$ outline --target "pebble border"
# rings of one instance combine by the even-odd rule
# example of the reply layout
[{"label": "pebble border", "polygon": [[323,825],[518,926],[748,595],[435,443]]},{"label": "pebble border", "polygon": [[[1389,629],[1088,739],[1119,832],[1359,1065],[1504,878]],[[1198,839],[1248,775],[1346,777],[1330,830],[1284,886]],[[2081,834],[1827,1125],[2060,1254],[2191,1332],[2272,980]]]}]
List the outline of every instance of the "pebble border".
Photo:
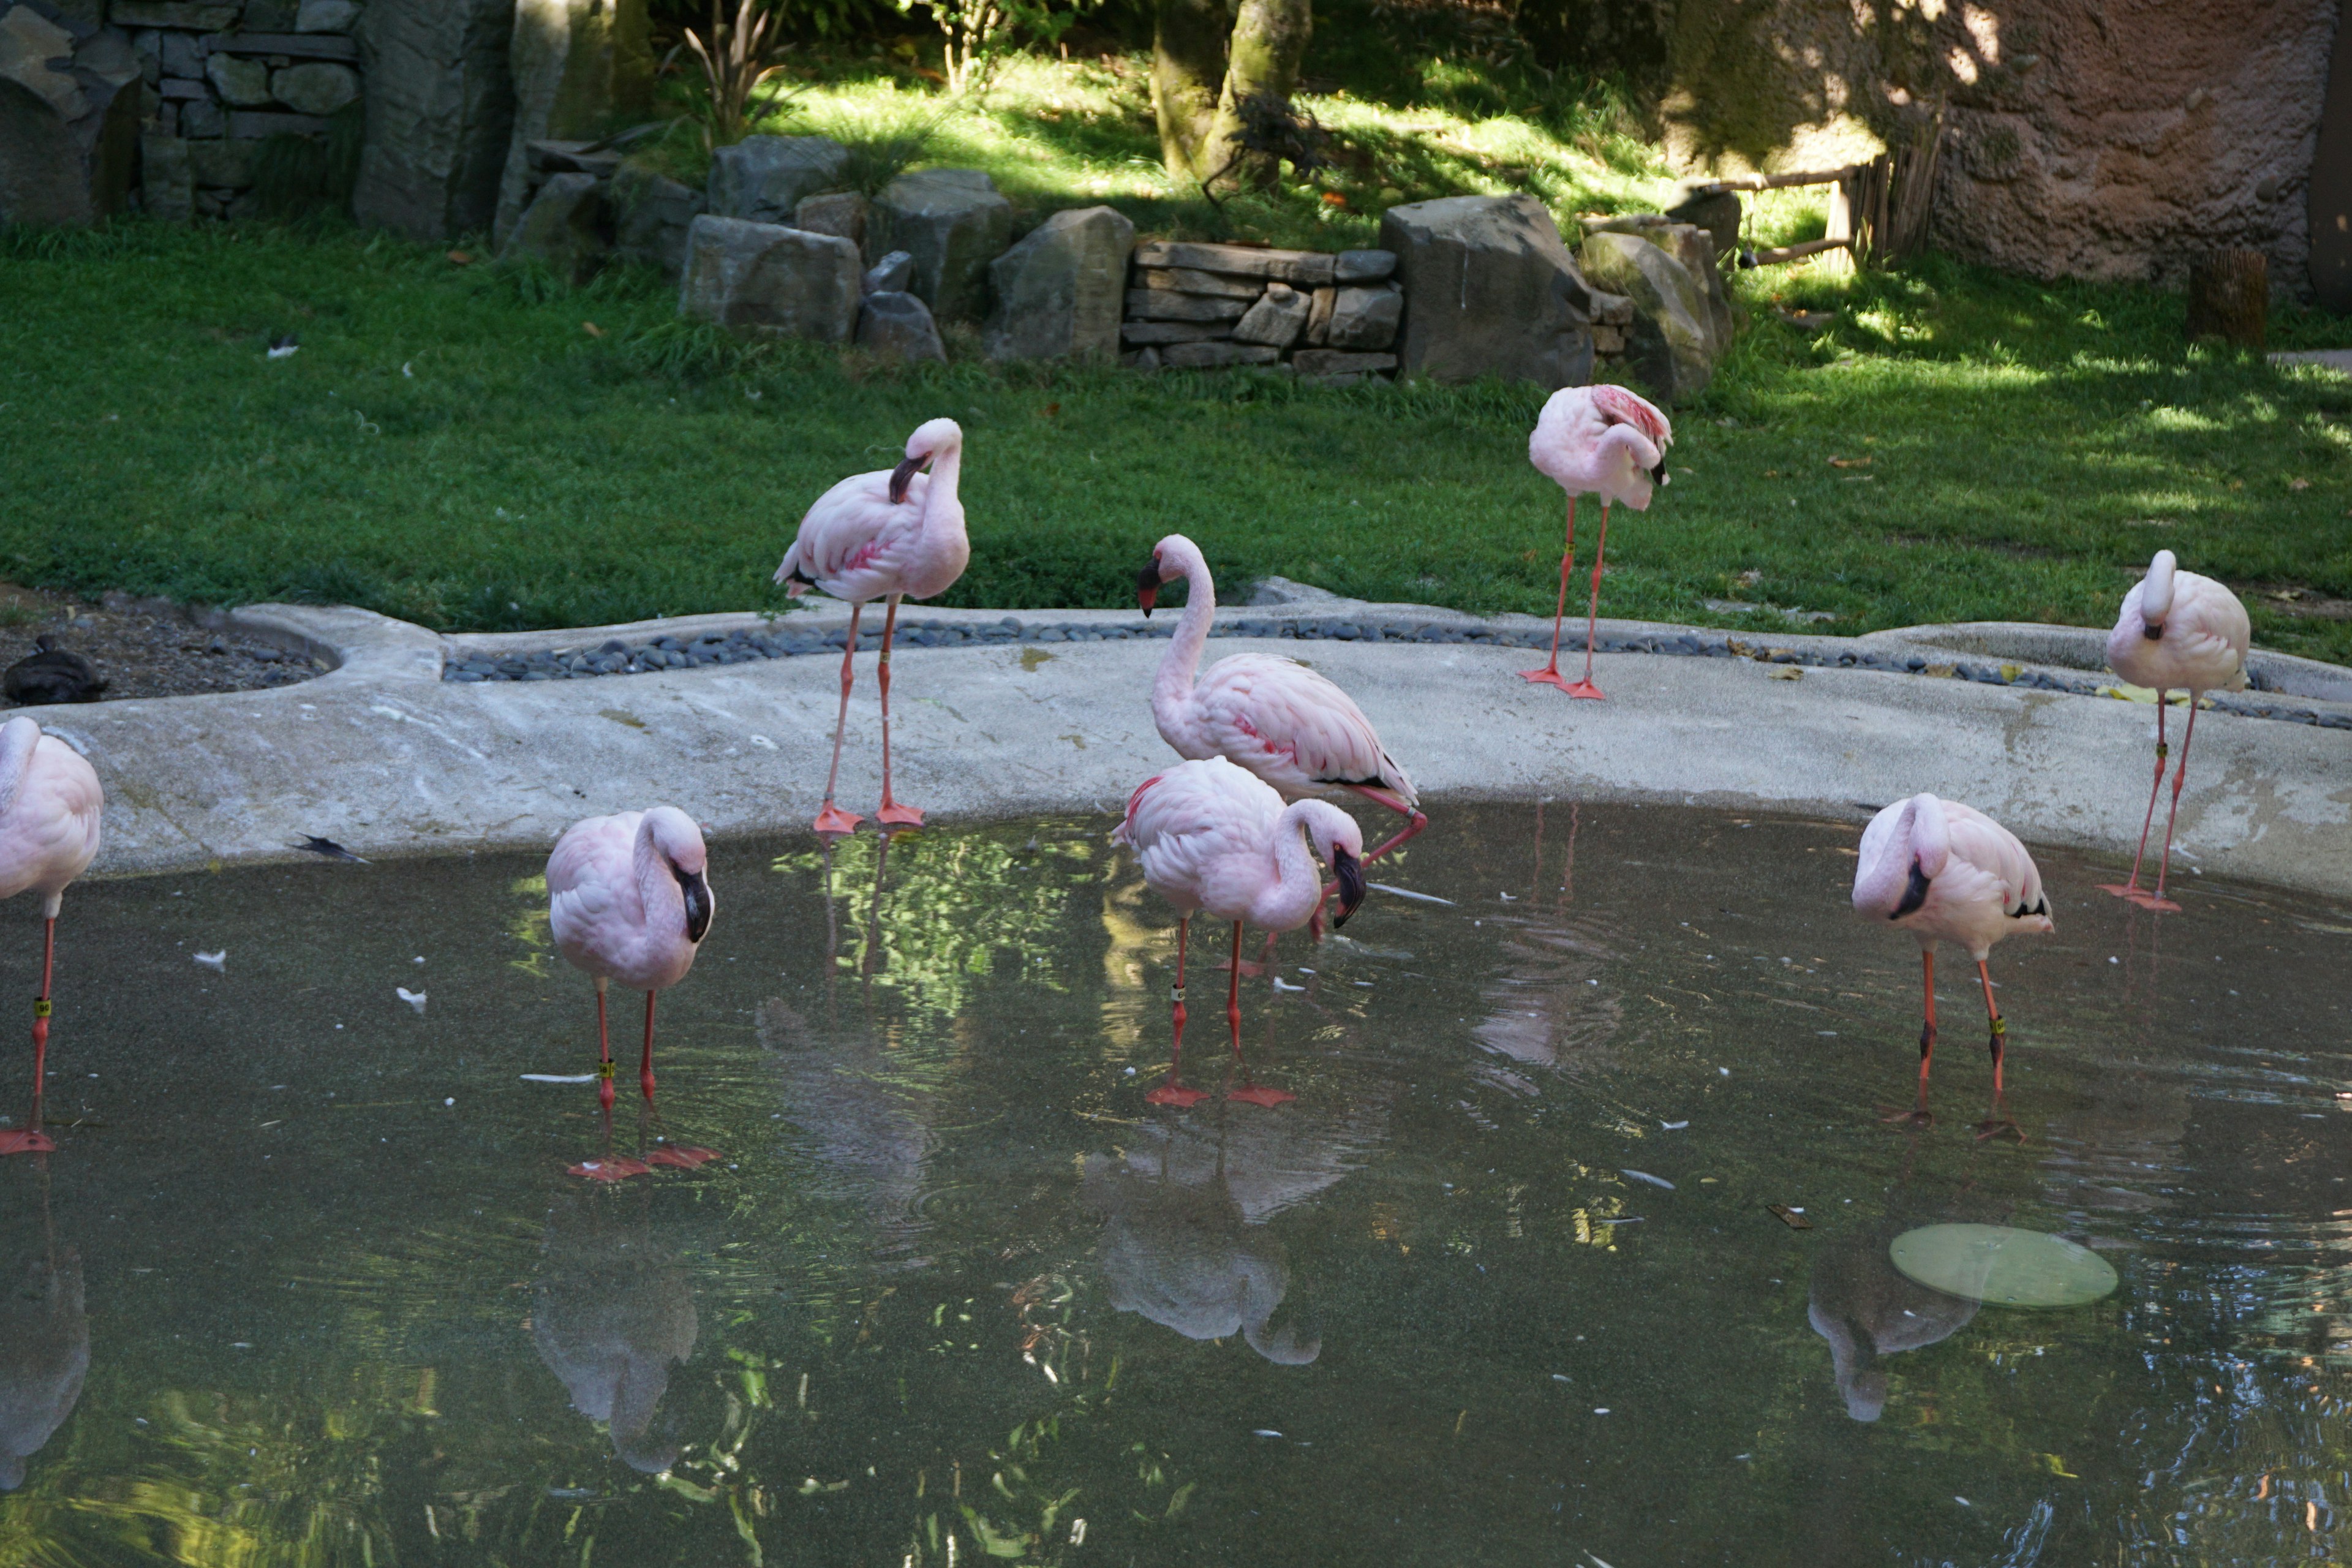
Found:
[{"label": "pebble border", "polygon": [[[846,628],[811,633],[779,626],[705,633],[690,638],[662,637],[635,645],[613,638],[592,649],[557,648],[502,656],[473,655],[444,662],[442,679],[448,682],[538,681],[645,673],[842,652]],[[2113,680],[2095,675],[2062,676],[2018,664],[1961,659],[1939,661],[1917,652],[1863,648],[1829,655],[1732,637],[1688,634],[1601,637],[1597,651],[1706,658],[1741,658],[1774,665],[1869,669],[2089,696],[2113,689]],[[1222,620],[1212,626],[1211,637],[1450,644],[1547,648],[1549,632],[1448,622],[1396,625],[1333,618]],[[1174,634],[1175,621],[1123,625],[1028,623],[1009,616],[992,623],[903,622],[896,636],[896,646],[926,647],[1166,639]],[[2242,716],[2352,731],[2352,715],[2281,705],[2247,694],[2214,694],[2210,707]],[[878,650],[879,630],[861,628],[859,652]]]}]

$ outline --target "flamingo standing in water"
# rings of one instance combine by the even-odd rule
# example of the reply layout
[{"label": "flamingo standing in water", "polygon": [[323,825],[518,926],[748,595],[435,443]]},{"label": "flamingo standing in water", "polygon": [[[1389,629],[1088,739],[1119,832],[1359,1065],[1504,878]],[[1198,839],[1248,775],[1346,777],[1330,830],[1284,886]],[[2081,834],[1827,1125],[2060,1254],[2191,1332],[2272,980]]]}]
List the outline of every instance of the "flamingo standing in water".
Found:
[{"label": "flamingo standing in water", "polygon": [[[2000,1110],[2006,1026],[1992,994],[1987,962],[1990,946],[2021,932],[2047,933],[2054,930],[2037,868],[2022,844],[2002,826],[1969,805],[1924,793],[1885,807],[1874,817],[1862,837],[1852,899],[1856,913],[1893,922],[1916,938],[1922,953],[1927,1016],[1920,1040],[1918,1105],[1906,1119],[1926,1125],[1927,1084],[1937,1033],[1933,946],[1939,939],[1964,947],[1978,964],[1989,1016],[1996,1111]],[[1977,1127],[1979,1139],[2018,1130],[2006,1119],[1989,1119]]]},{"label": "flamingo standing in water", "polygon": [[44,734],[32,718],[16,717],[0,726],[0,899],[34,889],[43,895],[44,950],[40,988],[34,1005],[35,1079],[32,1123],[28,1129],[0,1131],[0,1154],[46,1152],[55,1146],[40,1128],[40,1107],[46,1081],[46,1050],[49,1031],[56,924],[66,887],[89,867],[100,845],[103,792],[91,765],[62,740]]},{"label": "flamingo standing in water", "polygon": [[1404,816],[1406,826],[1362,859],[1367,864],[1415,836],[1428,826],[1412,783],[1386,750],[1369,719],[1345,691],[1323,675],[1289,658],[1256,653],[1234,654],[1197,674],[1215,609],[1213,581],[1202,550],[1183,534],[1171,534],[1155,545],[1151,562],[1139,575],[1139,599],[1148,618],[1161,584],[1181,577],[1190,584],[1184,614],[1156,675],[1151,702],[1157,731],[1181,757],[1196,761],[1221,756],[1253,773],[1290,801],[1347,790]]},{"label": "flamingo standing in water", "polygon": [[808,510],[773,578],[796,598],[814,586],[853,605],[841,674],[840,710],[824,800],[814,826],[820,833],[852,833],[863,818],[834,805],[860,616],[866,602],[880,596],[888,601],[879,653],[883,794],[876,819],[886,827],[920,826],[923,811],[894,801],[891,791],[888,712],[891,643],[900,598],[927,599],[944,592],[961,577],[971,556],[964,513],[957,493],[963,434],[955,421],[939,417],[919,426],[907,441],[905,459],[893,469],[856,475],[834,485]]},{"label": "flamingo standing in water", "polygon": [[[1603,695],[1591,680],[1592,654],[1610,505],[1613,500],[1644,511],[1654,489],[1669,483],[1664,456],[1673,438],[1669,421],[1654,405],[1625,388],[1606,384],[1562,389],[1549,397],[1528,440],[1530,463],[1567,491],[1566,533],[1550,658],[1545,668],[1520,672],[1523,679],[1558,686],[1572,698],[1601,700]],[[1570,684],[1557,668],[1559,635],[1572,562],[1575,502],[1580,493],[1598,493],[1601,502],[1601,523],[1592,574],[1584,677]]]},{"label": "flamingo standing in water", "polygon": [[1190,919],[1200,909],[1233,924],[1233,963],[1227,1009],[1234,1060],[1242,1067],[1245,1085],[1229,1098],[1270,1108],[1296,1097],[1249,1083],[1240,1047],[1240,955],[1244,921],[1254,921],[1272,931],[1296,931],[1315,914],[1325,895],[1314,856],[1331,867],[1341,900],[1333,925],[1343,925],[1364,898],[1361,832],[1351,817],[1326,801],[1308,799],[1286,805],[1275,789],[1221,756],[1183,763],[1145,782],[1130,797],[1124,820],[1112,839],[1133,849],[1148,884],[1181,913],[1177,975],[1171,992],[1174,1044],[1170,1079],[1145,1097],[1151,1103],[1190,1107],[1206,1095],[1181,1084],[1181,1038],[1185,1021],[1184,973]]},{"label": "flamingo standing in water", "polygon": [[[648,1107],[656,1089],[651,1062],[656,994],[685,978],[709,928],[715,908],[702,836],[694,821],[677,807],[657,807],[584,819],[565,831],[551,856],[546,873],[552,935],[566,960],[592,976],[595,987],[600,1052],[600,1102],[608,1118],[615,1097],[604,1003],[611,982],[646,993],[640,1082]],[[572,1168],[573,1173],[607,1181],[645,1173],[645,1163],[611,1156]],[[665,1144],[651,1156],[654,1163],[695,1167],[715,1156],[709,1151]]]},{"label": "flamingo standing in water", "polygon": [[[2125,680],[2157,690],[2158,729],[2154,782],[2131,877],[2126,885],[2101,885],[2102,889],[2154,910],[2177,913],[2181,906],[2163,897],[2169,853],[2199,698],[2210,689],[2244,689],[2251,634],[2248,614],[2237,597],[2221,584],[2200,574],[2179,571],[2174,552],[2166,549],[2156,553],[2145,578],[2126,594],[2106,648],[2110,665]],[[2139,889],[2137,881],[2158,794],[2166,770],[2165,708],[2167,692],[2177,688],[2189,691],[2189,712],[2180,761],[2174,780],[2167,835],[2155,892]]]}]

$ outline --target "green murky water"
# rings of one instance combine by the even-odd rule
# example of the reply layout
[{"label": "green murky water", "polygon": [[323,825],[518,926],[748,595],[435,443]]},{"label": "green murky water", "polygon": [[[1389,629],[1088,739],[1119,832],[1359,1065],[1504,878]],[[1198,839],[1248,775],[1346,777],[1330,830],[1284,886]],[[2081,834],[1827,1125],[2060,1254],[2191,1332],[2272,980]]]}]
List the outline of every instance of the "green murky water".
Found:
[{"label": "green murky water", "polygon": [[[1990,1088],[1972,974],[1948,963],[1933,1127],[1888,1125],[1916,1070],[1916,950],[1846,910],[1854,829],[1836,825],[1563,805],[1450,810],[1383,879],[1454,903],[1372,896],[1341,943],[1286,940],[1281,972],[1244,989],[1248,1070],[1299,1097],[1275,1110],[1214,1099],[1181,1113],[1144,1102],[1167,1061],[1170,922],[1093,820],[929,832],[890,848],[728,847],[713,859],[719,915],[696,973],[662,1004],[662,1109],[670,1133],[724,1157],[592,1192],[563,1169],[604,1147],[591,1086],[524,1081],[593,1064],[590,990],[549,951],[537,863],[519,858],[301,868],[92,885],[68,898],[48,1115],[60,1152],[0,1166],[0,1455],[33,1449],[0,1508],[0,1563],[2248,1563],[2329,1559],[2351,1499],[2352,910],[2192,876],[2184,915],[2158,922],[2092,890],[2114,868],[2044,853],[2059,935],[1999,952],[2018,1144],[1971,1136]],[[1886,1261],[1895,1234],[1948,1221],[2061,1233],[2115,1265],[2116,1294],[2066,1311],[1979,1307],[1909,1284]],[[1189,1076],[1227,1086],[1216,973],[1192,975]],[[29,991],[37,925],[13,905],[0,991]],[[21,1122],[30,1056],[11,1043],[0,1088]],[[649,1135],[625,1097],[614,1146]]]}]

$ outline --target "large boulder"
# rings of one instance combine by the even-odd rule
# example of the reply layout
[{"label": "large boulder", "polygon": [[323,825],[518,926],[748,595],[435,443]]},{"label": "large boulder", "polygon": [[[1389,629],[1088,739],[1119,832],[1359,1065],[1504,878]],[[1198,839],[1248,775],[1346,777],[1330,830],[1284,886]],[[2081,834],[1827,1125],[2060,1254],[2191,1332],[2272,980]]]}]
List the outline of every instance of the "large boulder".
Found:
[{"label": "large boulder", "polygon": [[705,207],[704,194],[634,163],[625,163],[614,174],[605,194],[613,214],[615,254],[622,258],[660,268],[667,277],[677,279],[683,272],[690,225]]},{"label": "large boulder", "polygon": [[945,361],[947,356],[934,320],[927,306],[913,294],[896,290],[880,290],[866,295],[860,307],[855,342],[857,346],[883,357],[911,361]]},{"label": "large boulder", "polygon": [[614,227],[602,186],[592,175],[570,172],[548,178],[510,233],[500,253],[501,260],[536,259],[575,287],[589,280],[613,249]]},{"label": "large boulder", "polygon": [[514,96],[507,68],[515,0],[371,0],[358,26],[365,76],[365,129],[353,198],[353,215],[362,225],[387,227],[425,241],[491,227],[514,121]]},{"label": "large boulder", "polygon": [[762,223],[792,226],[798,205],[806,197],[831,188],[842,179],[849,156],[846,147],[823,136],[788,137],[760,135],[715,151],[708,186],[709,211],[714,215]]},{"label": "large boulder", "polygon": [[644,118],[650,111],[654,65],[649,44],[646,0],[515,0],[509,58],[516,107],[494,228],[494,239],[501,245],[523,212],[534,183],[528,148],[531,142],[555,139],[593,139],[628,120]]},{"label": "large boulder", "polygon": [[1584,270],[1598,287],[1632,298],[1635,313],[1628,348],[1630,365],[1654,396],[1669,405],[1687,403],[1703,392],[1710,380],[1715,359],[1714,331],[1703,289],[1680,261],[1658,246],[1630,233],[1599,232],[1586,237],[1582,248]]},{"label": "large boulder", "polygon": [[1360,351],[1389,350],[1395,339],[1403,311],[1404,298],[1393,281],[1375,285],[1341,287],[1337,290],[1320,342],[1335,349]]},{"label": "large boulder", "polygon": [[32,5],[0,0],[0,223],[79,225],[123,209],[138,148],[142,64],[123,33],[68,14],[65,26]]},{"label": "large boulder", "polygon": [[1058,211],[989,265],[995,304],[983,331],[983,351],[996,360],[1070,358],[1108,361],[1118,354],[1127,267],[1136,239],[1133,223],[1108,205]]},{"label": "large boulder", "polygon": [[1653,242],[1675,256],[1691,276],[1706,307],[1714,357],[1718,360],[1730,350],[1736,330],[1735,312],[1717,262],[1718,252],[1712,230],[1703,226],[1677,222],[1653,237]]},{"label": "large boulder", "polygon": [[873,207],[870,246],[877,250],[905,249],[914,257],[915,273],[910,289],[941,319],[978,319],[986,306],[989,265],[1009,247],[1013,209],[984,172],[935,168],[899,176],[884,190]]},{"label": "large boulder", "polygon": [[1397,347],[1401,374],[1463,382],[1486,375],[1534,382],[1549,390],[1588,381],[1593,351],[1588,311],[1589,291],[1544,205],[1529,195],[1505,197],[1452,197],[1391,207],[1382,216],[1381,248],[1395,252],[1407,307]]},{"label": "large boulder", "polygon": [[839,343],[850,340],[858,315],[860,259],[856,247],[843,238],[706,214],[696,217],[689,227],[679,307],[681,314],[727,326]]}]

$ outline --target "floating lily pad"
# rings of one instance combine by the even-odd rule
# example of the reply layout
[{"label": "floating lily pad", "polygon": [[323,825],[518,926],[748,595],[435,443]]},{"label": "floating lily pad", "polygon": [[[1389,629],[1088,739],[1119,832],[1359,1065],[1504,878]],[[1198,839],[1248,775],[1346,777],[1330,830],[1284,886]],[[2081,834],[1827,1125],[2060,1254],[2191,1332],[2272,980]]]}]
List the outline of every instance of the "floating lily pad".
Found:
[{"label": "floating lily pad", "polygon": [[2053,1236],[2004,1226],[1973,1224],[1943,1224],[1912,1230],[1896,1237],[1890,1246],[1891,1259],[1900,1272],[1916,1282],[1955,1296],[1997,1305],[2025,1307],[2069,1307],[2098,1300],[2116,1289],[2119,1278],[2109,1263],[2083,1247]]}]

